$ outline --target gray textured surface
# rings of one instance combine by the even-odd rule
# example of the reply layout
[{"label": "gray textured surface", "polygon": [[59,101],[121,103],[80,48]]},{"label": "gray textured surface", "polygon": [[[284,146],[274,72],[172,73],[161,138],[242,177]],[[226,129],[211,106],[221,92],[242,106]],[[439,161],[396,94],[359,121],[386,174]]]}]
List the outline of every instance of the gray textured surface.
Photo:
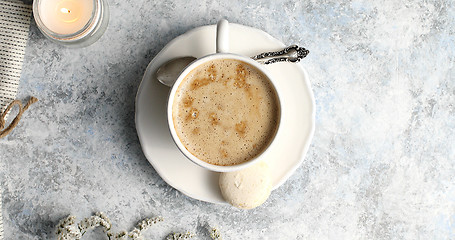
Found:
[{"label": "gray textured surface", "polygon": [[[207,1],[188,3],[184,1],[110,0],[111,17],[110,25],[102,38],[92,46],[82,49],[67,49],[47,41],[32,23],[18,98],[34,95],[40,99],[25,115],[18,129],[0,143],[5,229],[6,239],[53,239],[55,226],[60,218],[72,213],[79,218],[88,217],[93,211],[103,211],[112,219],[115,229],[128,230],[143,217],[161,215],[166,220],[148,234],[161,240],[168,232],[190,230],[198,234],[200,239],[208,239],[203,230],[207,226],[218,226],[226,239],[455,239],[455,7],[453,1],[287,1],[283,0],[221,1]],[[148,63],[168,41],[194,27],[215,23],[222,16],[233,22],[263,29],[287,44],[301,44],[312,51],[303,64],[310,75],[317,106],[316,130],[313,142],[303,164],[285,184],[274,192],[264,205],[251,211],[241,211],[228,206],[209,204],[188,198],[167,185],[156,173],[142,154],[134,126],[134,98],[143,73]],[[99,232],[86,239],[103,239]]]}]

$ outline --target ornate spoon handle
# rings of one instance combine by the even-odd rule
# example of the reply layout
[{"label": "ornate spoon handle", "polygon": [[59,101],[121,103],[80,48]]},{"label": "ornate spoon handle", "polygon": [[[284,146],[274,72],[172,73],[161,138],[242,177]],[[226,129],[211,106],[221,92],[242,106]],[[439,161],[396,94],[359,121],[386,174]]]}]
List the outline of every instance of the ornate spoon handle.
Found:
[{"label": "ornate spoon handle", "polygon": [[293,63],[298,62],[309,54],[309,52],[307,49],[299,47],[296,45],[292,45],[282,50],[274,52],[267,52],[251,57],[254,61],[255,60],[260,63],[265,64],[270,64],[278,62],[291,62]]}]

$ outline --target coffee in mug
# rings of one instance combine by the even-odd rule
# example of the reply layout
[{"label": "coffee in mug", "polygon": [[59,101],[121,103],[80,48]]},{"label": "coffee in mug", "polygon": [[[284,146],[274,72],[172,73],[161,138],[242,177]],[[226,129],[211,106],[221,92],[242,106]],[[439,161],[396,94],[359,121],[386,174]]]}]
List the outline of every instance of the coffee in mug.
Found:
[{"label": "coffee in mug", "polygon": [[209,164],[221,166],[233,166],[249,161],[263,152],[269,145],[277,132],[280,116],[280,106],[276,91],[269,79],[257,68],[245,62],[235,59],[215,59],[199,65],[186,75],[179,85],[172,104],[172,117],[175,130],[179,139],[183,145],[192,155]]}]

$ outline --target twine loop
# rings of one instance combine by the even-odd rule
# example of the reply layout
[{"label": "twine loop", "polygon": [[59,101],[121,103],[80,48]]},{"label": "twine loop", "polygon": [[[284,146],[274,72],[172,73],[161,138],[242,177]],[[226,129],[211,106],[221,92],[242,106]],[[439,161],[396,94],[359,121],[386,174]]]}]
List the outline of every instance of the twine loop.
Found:
[{"label": "twine loop", "polygon": [[[21,118],[23,113],[28,109],[30,105],[38,101],[38,99],[32,96],[25,105],[26,106],[23,106],[21,101],[17,100],[15,100],[9,104],[5,110],[0,116],[0,138],[2,138],[8,135],[18,124]],[[5,119],[7,114],[16,104],[19,108],[19,112],[9,125],[9,126],[5,127],[6,121]]]}]

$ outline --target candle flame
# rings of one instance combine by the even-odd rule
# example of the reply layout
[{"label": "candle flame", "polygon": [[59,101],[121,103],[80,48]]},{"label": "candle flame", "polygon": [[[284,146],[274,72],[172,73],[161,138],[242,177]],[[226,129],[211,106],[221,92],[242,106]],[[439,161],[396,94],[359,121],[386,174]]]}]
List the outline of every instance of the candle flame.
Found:
[{"label": "candle flame", "polygon": [[66,8],[62,8],[59,10],[63,13],[70,13],[70,10]]}]

